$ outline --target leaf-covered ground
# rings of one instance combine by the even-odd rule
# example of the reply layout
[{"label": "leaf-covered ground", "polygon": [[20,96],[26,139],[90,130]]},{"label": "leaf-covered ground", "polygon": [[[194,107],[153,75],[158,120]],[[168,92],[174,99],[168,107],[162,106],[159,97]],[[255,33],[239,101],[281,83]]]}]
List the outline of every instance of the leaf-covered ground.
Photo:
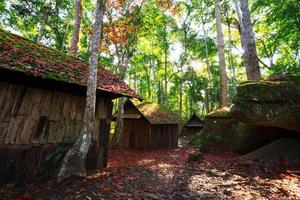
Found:
[{"label": "leaf-covered ground", "polygon": [[185,148],[177,148],[179,149],[151,151],[126,151],[114,150],[109,152],[110,160],[108,168],[103,171],[91,174],[85,179],[79,179],[67,181],[63,184],[34,184],[30,185],[25,188],[15,188],[10,190],[2,187],[2,196],[5,199],[84,199],[88,200],[93,199],[136,199],[300,199],[300,176],[299,166],[295,165],[291,166],[284,162],[280,161],[257,162],[245,161],[238,161],[236,156],[229,153],[219,154],[205,153],[199,161],[193,162],[187,162],[188,156],[192,150]]}]

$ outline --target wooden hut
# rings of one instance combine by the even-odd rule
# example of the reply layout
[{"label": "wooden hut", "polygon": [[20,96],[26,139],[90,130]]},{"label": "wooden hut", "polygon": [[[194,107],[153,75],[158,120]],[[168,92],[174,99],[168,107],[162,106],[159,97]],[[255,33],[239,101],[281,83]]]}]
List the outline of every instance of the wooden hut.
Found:
[{"label": "wooden hut", "polygon": [[[87,64],[79,59],[68,56],[60,52],[41,45],[19,36],[0,30],[0,183],[16,182],[21,183],[50,175],[57,170],[66,152],[79,136],[81,127],[85,102],[87,70]],[[98,71],[96,112],[96,124],[91,147],[88,154],[88,158],[86,163],[87,169],[99,169],[107,164],[107,147],[112,108],[112,99],[123,96],[140,98],[131,88],[108,71],[99,66]]]},{"label": "wooden hut", "polygon": [[122,148],[131,149],[149,149],[168,148],[172,148],[177,147],[178,143],[179,123],[181,121],[179,116],[164,109],[157,104],[153,103],[141,102],[133,100],[126,100],[124,107],[124,113],[121,117],[123,118],[123,126],[121,134],[121,142]]},{"label": "wooden hut", "polygon": [[203,126],[204,126],[202,120],[195,114],[193,114],[189,119],[185,125],[184,126],[184,132],[187,140],[190,140],[193,136],[194,135],[202,130]]}]

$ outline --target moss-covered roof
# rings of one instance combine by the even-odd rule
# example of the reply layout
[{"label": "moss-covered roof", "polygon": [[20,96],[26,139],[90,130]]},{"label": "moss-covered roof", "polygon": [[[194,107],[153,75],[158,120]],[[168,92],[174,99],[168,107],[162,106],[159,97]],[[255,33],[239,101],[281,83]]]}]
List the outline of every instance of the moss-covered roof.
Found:
[{"label": "moss-covered roof", "polygon": [[203,122],[199,116],[195,113],[193,113],[185,124],[184,126],[187,127],[203,127]]},{"label": "moss-covered roof", "polygon": [[230,112],[230,108],[226,107],[222,107],[222,108],[215,110],[207,114],[206,117],[217,118],[226,118],[231,116]]},{"label": "moss-covered roof", "polygon": [[156,103],[145,102],[141,102],[137,100],[130,100],[133,104],[146,119],[152,124],[177,124],[181,123],[182,120],[180,116],[177,114],[170,111]]},{"label": "moss-covered roof", "polygon": [[[0,29],[0,67],[14,71],[22,72],[37,77],[52,79],[58,81],[62,81],[75,84],[86,85],[86,82],[88,74],[88,64],[81,60],[67,55],[59,51],[55,50],[34,42],[30,40],[16,35]],[[98,70],[97,89],[125,96],[131,97],[140,98],[138,94],[133,90],[123,81],[118,78],[109,71],[99,66]]]}]

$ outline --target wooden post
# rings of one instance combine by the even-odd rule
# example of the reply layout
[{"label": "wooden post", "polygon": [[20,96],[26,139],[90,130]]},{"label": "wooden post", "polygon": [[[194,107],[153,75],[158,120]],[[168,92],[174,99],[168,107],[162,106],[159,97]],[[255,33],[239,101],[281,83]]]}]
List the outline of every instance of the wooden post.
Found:
[{"label": "wooden post", "polygon": [[106,101],[105,99],[106,113],[106,118],[100,120],[101,141],[100,148],[100,154],[101,152],[103,156],[102,163],[99,164],[101,165],[102,164],[103,167],[107,167],[108,157],[109,140],[110,126],[112,114],[112,103],[111,99],[107,99]]}]

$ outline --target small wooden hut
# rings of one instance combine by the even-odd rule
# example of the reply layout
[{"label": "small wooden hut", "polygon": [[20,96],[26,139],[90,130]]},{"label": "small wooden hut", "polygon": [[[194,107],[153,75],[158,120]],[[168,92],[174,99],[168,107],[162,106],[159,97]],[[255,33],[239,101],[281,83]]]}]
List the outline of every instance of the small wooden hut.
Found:
[{"label": "small wooden hut", "polygon": [[[68,56],[60,52],[41,45],[19,36],[0,30],[0,183],[14,182],[21,183],[30,181],[38,177],[48,177],[59,168],[61,161],[69,147],[76,141],[80,134],[85,102],[87,70],[87,64],[79,59]],[[96,124],[91,147],[89,151],[86,166],[88,170],[98,169],[106,165],[108,152],[108,137],[112,112],[112,99],[123,96],[139,98],[137,94],[109,71],[99,67],[98,74],[96,112]]]},{"label": "small wooden hut", "polygon": [[172,148],[177,147],[178,143],[179,124],[181,120],[179,116],[164,109],[162,107],[155,103],[140,102],[135,100],[126,100],[124,107],[124,113],[121,117],[123,118],[123,126],[121,134],[121,142],[122,148],[131,149],[149,149],[168,148]]},{"label": "small wooden hut", "polygon": [[193,136],[194,135],[202,130],[203,126],[204,126],[202,120],[195,114],[193,114],[189,119],[185,125],[184,126],[184,132],[187,140],[190,140]]}]

